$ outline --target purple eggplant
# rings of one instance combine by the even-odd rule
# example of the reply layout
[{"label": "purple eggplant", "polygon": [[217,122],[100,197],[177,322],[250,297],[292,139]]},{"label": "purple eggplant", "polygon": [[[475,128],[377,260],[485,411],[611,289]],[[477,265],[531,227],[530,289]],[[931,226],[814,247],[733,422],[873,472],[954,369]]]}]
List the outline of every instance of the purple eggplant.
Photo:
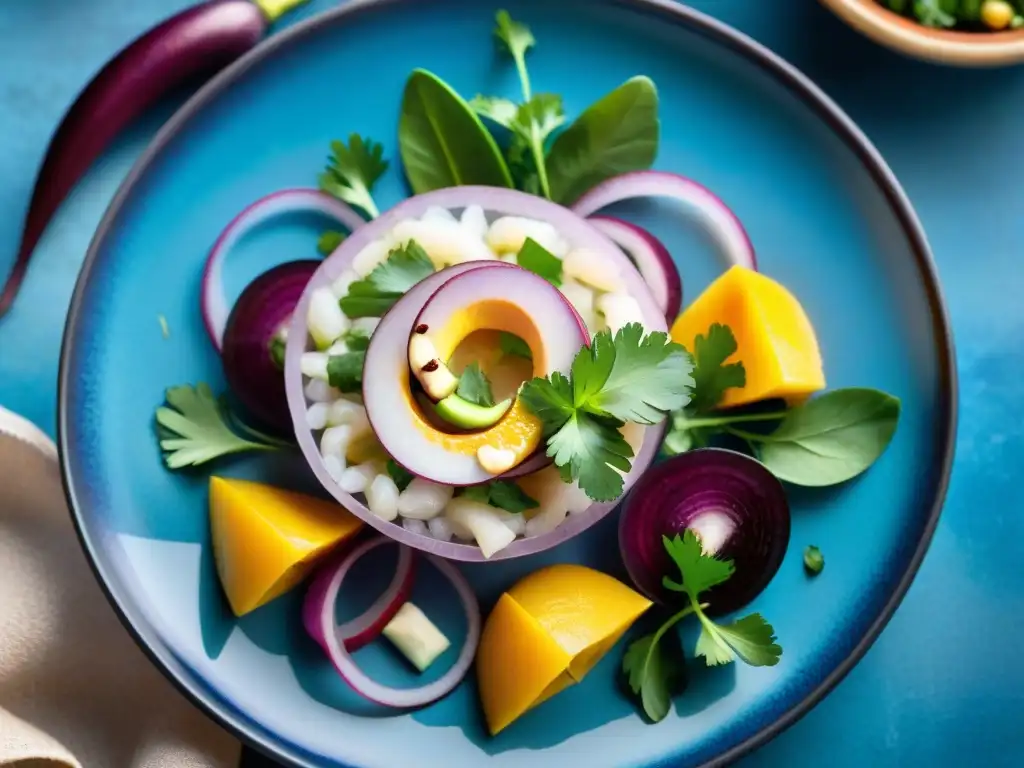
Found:
[{"label": "purple eggplant", "polygon": [[122,129],[167,93],[199,76],[210,76],[255,46],[278,17],[308,0],[213,0],[189,8],[145,33],[118,53],[89,83],[68,110],[50,142],[36,180],[14,266],[0,295],[0,318],[9,310],[25,277],[31,256],[49,221],[73,187]]}]

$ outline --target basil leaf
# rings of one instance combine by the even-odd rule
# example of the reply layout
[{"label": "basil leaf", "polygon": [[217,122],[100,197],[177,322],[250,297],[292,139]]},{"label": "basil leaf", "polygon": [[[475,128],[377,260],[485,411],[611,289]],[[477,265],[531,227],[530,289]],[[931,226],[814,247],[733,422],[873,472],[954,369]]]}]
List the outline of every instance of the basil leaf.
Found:
[{"label": "basil leaf", "polygon": [[405,88],[399,125],[399,147],[408,180],[414,192],[418,194],[437,189],[465,185],[482,185],[511,188],[513,184],[508,168],[494,139],[464,99],[436,75],[418,68],[410,75]]},{"label": "basil leaf", "polygon": [[775,430],[762,438],[758,451],[760,460],[781,480],[804,486],[828,486],[846,481],[865,471],[884,451],[892,439],[900,413],[900,400],[884,392],[865,388],[849,388],[832,391],[790,410]]},{"label": "basil leaf", "polygon": [[563,281],[563,266],[562,261],[552,254],[545,248],[531,238],[527,238],[519,252],[516,261],[519,266],[532,272],[542,277],[557,287],[561,286]]},{"label": "basil leaf", "polygon": [[659,139],[658,96],[654,84],[648,77],[633,77],[589,107],[554,141],[546,162],[552,197],[557,203],[570,204],[599,183],[626,172],[648,169],[653,163],[657,153]]}]

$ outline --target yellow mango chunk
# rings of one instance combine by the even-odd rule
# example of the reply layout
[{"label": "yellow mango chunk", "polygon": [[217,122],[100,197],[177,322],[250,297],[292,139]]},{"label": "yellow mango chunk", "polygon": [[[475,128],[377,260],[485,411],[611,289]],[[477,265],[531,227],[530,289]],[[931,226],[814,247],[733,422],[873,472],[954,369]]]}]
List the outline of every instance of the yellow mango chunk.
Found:
[{"label": "yellow mango chunk", "polygon": [[671,338],[692,352],[697,335],[706,336],[711,325],[717,323],[729,326],[737,342],[737,351],[726,362],[742,362],[746,372],[746,386],[726,389],[720,405],[724,407],[740,406],[768,399],[781,398],[794,405],[826,386],[821,356],[813,327],[796,298],[781,284],[764,275],[740,266],[733,266],[710,285],[676,320],[671,329]]},{"label": "yellow mango chunk", "polygon": [[336,503],[255,482],[212,476],[210,482],[210,512],[212,543],[219,577],[235,616],[241,616],[263,605],[291,589],[308,575],[318,557],[358,532],[364,523]]},{"label": "yellow mango chunk", "polygon": [[476,667],[482,704],[490,732],[496,734],[524,713],[581,680],[615,644],[636,619],[650,607],[650,601],[617,580],[600,572],[579,565],[555,565],[530,574],[502,595],[486,622],[477,654]]}]

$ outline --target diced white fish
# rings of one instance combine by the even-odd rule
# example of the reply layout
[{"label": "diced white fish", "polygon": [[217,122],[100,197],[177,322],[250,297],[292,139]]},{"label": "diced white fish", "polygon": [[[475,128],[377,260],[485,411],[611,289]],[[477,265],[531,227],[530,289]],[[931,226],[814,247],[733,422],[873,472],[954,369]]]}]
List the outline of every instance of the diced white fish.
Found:
[{"label": "diced white fish", "polygon": [[412,240],[422,247],[437,268],[470,261],[485,260],[495,260],[495,255],[481,239],[468,231],[457,222],[405,220],[396,225],[392,232],[392,240],[403,245]]},{"label": "diced white fish", "polygon": [[347,468],[342,474],[338,482],[340,489],[351,494],[360,493],[364,493],[378,473],[378,467],[372,462],[367,462],[362,464]]},{"label": "diced white fish", "polygon": [[361,278],[368,276],[378,266],[388,258],[392,245],[387,239],[381,238],[368,243],[352,260],[352,270]]},{"label": "diced white fish", "polygon": [[637,323],[645,325],[642,309],[636,299],[629,295],[617,293],[607,293],[599,296],[595,303],[597,308],[602,314],[607,327],[614,333],[626,325],[632,323]]},{"label": "diced white fish", "polygon": [[304,392],[306,399],[312,402],[331,402],[341,395],[340,391],[330,386],[327,382],[320,379],[311,379],[304,388]]},{"label": "diced white fish", "polygon": [[318,288],[313,291],[310,297],[307,313],[307,328],[318,348],[325,349],[329,347],[347,331],[350,323],[348,319],[341,310],[337,298],[330,288]]},{"label": "diced white fish", "polygon": [[516,216],[504,216],[495,220],[489,227],[486,238],[487,243],[494,252],[500,256],[511,253],[518,253],[528,238],[533,240],[560,259],[565,257],[569,251],[569,246],[551,223]]},{"label": "diced white fish", "polygon": [[335,426],[327,428],[321,437],[320,445],[321,455],[325,457],[332,455],[337,456],[344,460],[349,445],[352,439],[352,429],[346,425],[344,426]]},{"label": "diced white fish", "polygon": [[329,378],[328,373],[328,363],[329,357],[327,354],[319,352],[307,352],[302,355],[300,362],[300,369],[302,374],[307,377],[321,380],[326,382]]},{"label": "diced white fish", "polygon": [[340,274],[331,284],[331,290],[337,299],[341,299],[348,295],[351,284],[359,280],[360,276],[353,270],[347,269]]},{"label": "diced white fish", "polygon": [[450,523],[444,516],[440,516],[427,521],[429,535],[440,541],[450,541],[453,536],[453,532]]},{"label": "diced white fish", "polygon": [[317,402],[310,405],[306,412],[306,421],[308,428],[314,431],[323,429],[326,425],[328,412],[329,407],[327,403]]},{"label": "diced white fish", "polygon": [[561,525],[567,517],[567,511],[564,506],[560,505],[544,509],[539,513],[530,518],[525,524],[525,533],[526,537],[531,538],[549,533]]},{"label": "diced white fish", "polygon": [[596,250],[584,248],[577,248],[569,252],[563,261],[563,270],[564,274],[600,291],[613,292],[620,289],[622,280],[620,271],[617,264],[607,255]]},{"label": "diced white fish", "polygon": [[457,222],[456,217],[447,209],[437,206],[429,206],[421,217],[421,221],[428,222],[436,221],[451,222]]},{"label": "diced white fish", "polygon": [[483,208],[478,205],[469,205],[464,210],[461,217],[461,223],[463,228],[483,241],[487,235],[488,227],[488,223]]},{"label": "diced white fish", "polygon": [[423,520],[412,518],[403,518],[402,523],[403,528],[404,528],[411,533],[424,536],[429,536],[427,525]]},{"label": "diced white fish", "polygon": [[398,515],[398,502],[399,492],[397,486],[388,474],[382,473],[375,477],[365,492],[368,507],[373,514],[386,521],[394,521]]},{"label": "diced white fish", "polygon": [[398,504],[399,514],[407,518],[413,518],[421,520],[429,520],[440,515],[453,496],[454,487],[434,483],[426,479],[417,477],[413,479],[399,497]]},{"label": "diced white fish", "polygon": [[468,531],[476,542],[485,558],[489,558],[515,540],[516,536],[503,521],[495,508],[456,496],[448,505],[445,512],[457,536],[463,531]]}]

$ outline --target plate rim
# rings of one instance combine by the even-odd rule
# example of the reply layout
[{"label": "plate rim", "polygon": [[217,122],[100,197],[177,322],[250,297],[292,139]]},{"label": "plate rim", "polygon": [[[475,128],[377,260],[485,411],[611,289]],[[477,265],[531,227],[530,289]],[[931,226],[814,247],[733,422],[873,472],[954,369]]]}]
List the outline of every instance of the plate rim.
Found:
[{"label": "plate rim", "polygon": [[[810,692],[763,727],[721,753],[700,763],[700,768],[717,768],[730,764],[768,742],[802,718],[842,681],[872,646],[902,602],[929,549],[946,498],[953,468],[958,418],[958,377],[953,330],[926,233],[904,189],[879,151],[851,117],[806,74],[761,43],[728,24],[673,0],[600,0],[606,4],[639,12],[699,35],[753,63],[808,106],[856,156],[884,196],[910,242],[931,312],[940,380],[940,409],[944,414],[940,471],[922,533],[893,591],[854,647]],[[265,738],[239,717],[222,711],[223,701],[200,690],[182,674],[183,664],[158,636],[143,612],[121,588],[116,593],[107,577],[108,568],[83,520],[66,440],[70,427],[68,394],[71,390],[72,337],[82,315],[85,288],[119,212],[151,163],[192,117],[251,68],[281,48],[324,26],[366,13],[406,5],[417,0],[349,0],[273,33],[205,83],[164,123],[137,158],[106,209],[90,242],[74,288],[62,336],[57,389],[57,439],[62,483],[74,529],[95,578],[121,624],[153,665],[197,708],[242,742],[272,759],[301,768],[318,768],[305,748],[279,737]],[[674,764],[680,755],[672,753],[649,767]]]}]

